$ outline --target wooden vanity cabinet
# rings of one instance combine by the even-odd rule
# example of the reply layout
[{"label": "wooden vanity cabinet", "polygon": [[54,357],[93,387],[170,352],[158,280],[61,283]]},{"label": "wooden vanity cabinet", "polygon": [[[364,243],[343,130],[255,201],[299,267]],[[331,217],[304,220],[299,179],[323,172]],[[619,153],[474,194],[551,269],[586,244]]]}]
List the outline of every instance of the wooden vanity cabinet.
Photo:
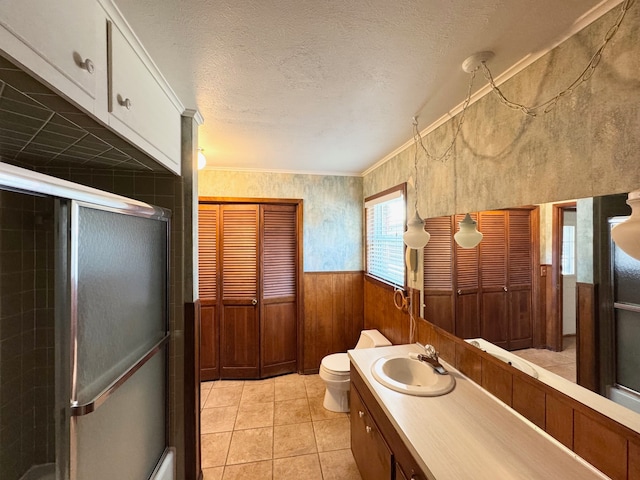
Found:
[{"label": "wooden vanity cabinet", "polygon": [[352,365],[350,373],[351,383],[350,395],[351,439],[351,447],[353,455],[363,480],[427,480],[427,475],[423,472],[371,392],[356,369]]}]

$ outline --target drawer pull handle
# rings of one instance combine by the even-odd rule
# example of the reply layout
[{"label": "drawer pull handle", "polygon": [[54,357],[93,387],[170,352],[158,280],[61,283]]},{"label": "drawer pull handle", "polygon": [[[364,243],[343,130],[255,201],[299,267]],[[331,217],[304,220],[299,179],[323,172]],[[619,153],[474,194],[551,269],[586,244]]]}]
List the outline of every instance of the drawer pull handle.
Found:
[{"label": "drawer pull handle", "polygon": [[81,68],[85,69],[89,74],[93,74],[95,70],[95,66],[91,59],[88,58],[83,61],[80,63]]},{"label": "drawer pull handle", "polygon": [[364,417],[365,413],[363,411],[359,410],[358,413],[359,417],[362,418]]},{"label": "drawer pull handle", "polygon": [[371,427],[367,425],[365,428],[365,429],[368,435],[369,434],[370,434],[372,430],[372,428]]}]

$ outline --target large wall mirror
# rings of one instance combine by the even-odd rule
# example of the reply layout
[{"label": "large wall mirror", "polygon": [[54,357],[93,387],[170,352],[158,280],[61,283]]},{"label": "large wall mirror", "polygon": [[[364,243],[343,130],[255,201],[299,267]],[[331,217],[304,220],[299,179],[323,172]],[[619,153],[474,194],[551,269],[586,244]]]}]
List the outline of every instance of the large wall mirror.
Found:
[{"label": "large wall mirror", "polygon": [[464,215],[426,219],[425,225],[432,236],[424,251],[424,317],[430,321],[466,340],[481,338],[567,381],[565,393],[575,397],[581,386],[640,414],[640,261],[628,256],[611,241],[610,228],[631,213],[626,193],[596,197],[575,199],[559,202],[472,213],[484,238],[477,247],[466,249],[459,247],[452,237]]}]

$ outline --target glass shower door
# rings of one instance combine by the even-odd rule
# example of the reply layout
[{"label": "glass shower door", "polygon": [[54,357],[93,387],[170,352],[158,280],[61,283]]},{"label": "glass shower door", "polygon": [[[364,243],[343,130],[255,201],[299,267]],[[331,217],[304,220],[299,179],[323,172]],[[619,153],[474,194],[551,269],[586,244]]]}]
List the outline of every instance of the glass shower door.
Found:
[{"label": "glass shower door", "polygon": [[[138,480],[150,478],[167,445],[166,424],[167,420],[168,270],[168,213],[159,209],[153,214],[72,201],[59,204],[58,214],[60,246],[59,255],[61,267],[57,270],[65,279],[61,295],[68,297],[68,311],[60,307],[58,314],[59,324],[65,324],[69,336],[68,391],[67,400],[68,416],[64,414],[60,425],[68,439],[68,475],[71,480]],[[64,361],[58,376],[65,378]]]}]

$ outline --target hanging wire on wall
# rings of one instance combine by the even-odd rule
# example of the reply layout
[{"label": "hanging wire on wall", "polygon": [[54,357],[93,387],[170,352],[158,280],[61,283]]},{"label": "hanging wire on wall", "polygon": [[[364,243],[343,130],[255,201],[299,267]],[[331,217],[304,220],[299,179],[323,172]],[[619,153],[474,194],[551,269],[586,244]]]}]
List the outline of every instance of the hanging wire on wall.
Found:
[{"label": "hanging wire on wall", "polygon": [[527,106],[516,102],[507,98],[496,84],[485,60],[480,61],[480,65],[483,71],[485,77],[490,84],[492,90],[503,104],[511,109],[518,110],[529,116],[535,117],[541,112],[545,114],[552,110],[561,98],[572,94],[575,89],[590,79],[601,61],[602,55],[605,49],[617,32],[627,12],[636,0],[625,0],[622,4],[620,12],[615,22],[609,29],[605,35],[602,42],[597,50],[591,57],[587,65],[575,80],[567,87],[551,98],[539,104],[532,106]]},{"label": "hanging wire on wall", "polygon": [[470,103],[472,90],[477,69],[477,68],[470,72],[470,78],[466,95],[462,110],[458,118],[457,125],[451,142],[445,151],[439,156],[433,154],[429,152],[423,142],[423,139],[420,133],[418,125],[418,116],[413,116],[413,136],[416,147],[414,159],[415,168],[417,174],[417,168],[418,146],[423,150],[428,159],[435,161],[445,162],[450,155],[461,130],[461,128],[464,122],[466,111]]}]

